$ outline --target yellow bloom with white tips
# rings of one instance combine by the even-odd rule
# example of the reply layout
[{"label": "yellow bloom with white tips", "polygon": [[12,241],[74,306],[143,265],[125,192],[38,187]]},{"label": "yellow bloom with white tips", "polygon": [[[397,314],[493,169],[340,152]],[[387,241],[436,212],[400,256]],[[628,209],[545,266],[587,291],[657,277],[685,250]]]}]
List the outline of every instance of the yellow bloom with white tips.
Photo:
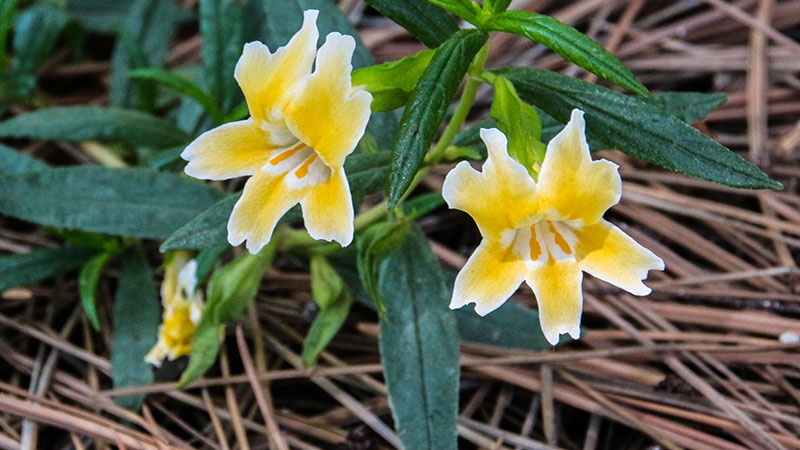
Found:
[{"label": "yellow bloom with white tips", "polygon": [[195,260],[189,260],[188,252],[176,252],[166,267],[164,278],[161,288],[162,302],[164,309],[157,343],[145,357],[145,361],[159,367],[165,358],[172,360],[183,355],[189,354],[191,350],[191,344],[196,326],[200,319],[204,308],[203,294],[197,288],[197,264]]},{"label": "yellow bloom with white tips", "polygon": [[664,261],[603,218],[604,212],[620,201],[621,181],[616,164],[606,160],[593,161],[586,140],[583,112],[575,109],[567,126],[549,142],[536,182],[525,168],[507,154],[507,138],[498,129],[481,129],[481,135],[489,155],[482,172],[475,171],[467,162],[460,162],[446,177],[442,193],[449,206],[466,212],[474,219],[484,239],[457,276],[450,308],[458,308],[474,301],[477,314],[485,315],[502,305],[524,281],[533,289],[538,303],[541,328],[547,340],[555,346],[563,332],[575,339],[579,339],[582,308],[582,281],[583,271],[636,295],[648,295],[651,290],[642,283],[650,270],[664,270]]},{"label": "yellow bloom with white tips", "polygon": [[334,240],[345,246],[352,241],[354,212],[343,164],[364,133],[370,114],[371,95],[363,90],[353,88],[351,81],[351,60],[355,45],[353,37],[333,32],[327,35],[325,43],[317,51],[318,31],[316,25],[318,10],[306,10],[301,28],[286,45],[272,53],[261,42],[251,42],[245,45],[234,75],[245,96],[251,117],[246,120],[226,124],[202,134],[180,154],[188,162],[184,172],[195,178],[216,180],[250,176],[228,222],[228,241],[235,246],[247,241],[246,248],[254,254],[269,242],[278,220],[295,204],[300,203],[306,228],[312,238]]}]

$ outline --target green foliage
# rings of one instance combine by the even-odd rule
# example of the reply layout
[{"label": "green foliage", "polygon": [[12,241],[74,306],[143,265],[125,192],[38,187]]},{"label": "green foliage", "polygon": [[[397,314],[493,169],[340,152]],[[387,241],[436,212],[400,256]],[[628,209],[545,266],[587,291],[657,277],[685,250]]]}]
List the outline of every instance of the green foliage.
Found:
[{"label": "green foliage", "polygon": [[44,162],[26,155],[23,153],[9,147],[0,144],[0,173],[20,173],[46,169],[48,166]]},{"label": "green foliage", "polygon": [[36,6],[19,15],[14,32],[13,46],[15,57],[13,68],[19,73],[32,75],[45,61],[49,57],[58,37],[68,20],[68,16],[62,12],[45,6]]},{"label": "green foliage", "polygon": [[357,86],[362,86],[374,96],[371,105],[372,112],[393,110],[406,104],[409,95],[415,87],[418,81],[434,54],[434,50],[424,50],[415,55],[406,57],[399,60],[355,70],[352,74],[352,85]]},{"label": "green foliage", "polygon": [[200,29],[203,42],[202,54],[205,79],[212,97],[223,112],[228,112],[235,106],[236,102],[241,96],[238,86],[233,78],[234,68],[243,48],[244,42],[242,23],[242,6],[238,0],[200,0]]},{"label": "green foliage", "polygon": [[501,13],[505,11],[509,6],[512,0],[484,0],[484,8],[492,15]]},{"label": "green foliage", "polygon": [[85,0],[66,0],[66,12],[77,20],[84,27],[91,31],[106,33],[112,33],[123,23],[129,10],[131,9],[133,2],[129,1]]},{"label": "green foliage", "polygon": [[303,365],[308,368],[313,368],[319,355],[325,348],[345,322],[352,304],[352,297],[343,280],[324,257],[317,255],[312,257],[310,264],[312,294],[320,309],[311,326],[304,341],[302,353]]},{"label": "green foliage", "polygon": [[431,192],[419,195],[403,203],[403,212],[411,221],[426,215],[445,204],[445,202],[440,192]]},{"label": "green foliage", "polygon": [[64,247],[62,248],[54,248],[34,250],[27,253],[0,257],[0,291],[15,287],[26,285],[50,278],[80,267],[95,254],[93,250],[75,247]]},{"label": "green foliage", "polygon": [[380,352],[396,430],[407,449],[457,449],[456,422],[457,418],[459,375],[459,354],[458,333],[453,311],[448,308],[449,299],[439,264],[432,252],[425,236],[419,228],[414,227],[402,248],[387,259],[381,266],[379,289],[386,302],[387,313],[380,319]]},{"label": "green foliage", "polygon": [[430,48],[436,48],[458,31],[458,24],[443,10],[424,0],[364,0],[368,4],[384,15],[397,23],[419,39],[424,44]]},{"label": "green foliage", "polygon": [[396,138],[392,158],[388,197],[390,208],[394,206],[410,185],[432,142],[450,104],[472,60],[487,40],[487,34],[477,30],[461,30],[440,46],[437,50],[416,86],[404,111]]},{"label": "green foliage", "polygon": [[479,23],[478,18],[481,12],[480,4],[466,0],[428,0],[430,3],[440,7],[456,15],[470,23],[478,25]]},{"label": "green foliage", "polygon": [[356,236],[357,252],[356,258],[359,277],[366,291],[372,299],[377,310],[383,314],[385,310],[382,296],[378,288],[379,274],[381,262],[402,246],[411,228],[411,221],[404,220],[395,222],[385,222],[372,225]]},{"label": "green foliage", "polygon": [[594,41],[573,28],[549,16],[523,11],[515,10],[501,13],[489,19],[485,26],[487,30],[504,31],[521,35],[535,42],[542,43],[567,60],[599,76],[640,95],[645,95],[649,92],[616,57]]},{"label": "green foliage", "polygon": [[201,377],[214,364],[224,333],[225,322],[238,320],[255,297],[266,269],[271,265],[275,255],[276,246],[274,239],[256,255],[243,253],[233,261],[215,272],[209,281],[206,305],[193,337],[189,363],[178,382],[180,388]]},{"label": "green foliage", "polygon": [[80,272],[78,282],[79,293],[83,307],[93,327],[96,331],[100,331],[100,325],[97,313],[96,304],[96,299],[97,287],[102,270],[113,255],[110,251],[95,255],[93,258],[86,262]]},{"label": "green foliage", "polygon": [[559,121],[566,122],[573,108],[579,108],[585,112],[587,135],[608,148],[616,148],[628,154],[678,172],[730,186],[755,189],[781,189],[781,184],[772,180],[757,167],[679,119],[645,102],[581,80],[541,69],[517,67],[502,69],[496,72],[512,81],[521,97],[541,108]]},{"label": "green foliage", "polygon": [[676,92],[666,92],[639,98],[643,101],[667,113],[672,115],[685,122],[690,124],[701,120],[727,100],[727,94],[723,93]]},{"label": "green foliage", "polygon": [[142,112],[113,108],[82,106],[72,106],[41,109],[26,114],[22,114],[0,123],[0,137],[7,137],[74,141],[91,140],[106,142],[117,142],[133,146],[167,147],[185,143],[189,137],[170,122]]},{"label": "green foliage", "polygon": [[167,174],[144,169],[115,169],[93,166],[73,166],[16,174],[7,174],[0,178],[0,213],[42,225],[83,230],[123,236],[162,239],[221,199],[222,194],[199,182]]},{"label": "green foliage", "polygon": [[160,69],[154,68],[147,68],[143,69],[137,69],[130,72],[130,77],[136,79],[154,81],[170,88],[181,94],[190,98],[201,104],[206,111],[218,122],[222,122],[222,117],[220,112],[214,99],[204,92],[197,84],[190,80],[177,74]]},{"label": "green foliage", "polygon": [[[137,0],[133,2],[119,2],[129,4],[123,23],[119,26],[118,39],[112,59],[112,70],[110,82],[109,103],[116,107],[133,107],[140,100],[141,106],[152,107],[155,100],[152,86],[143,85],[135,86],[128,77],[130,70],[147,67],[161,67],[164,62],[175,25],[187,17],[187,13],[180,9],[174,1],[152,0]],[[105,5],[98,5],[86,0],[78,2],[85,7],[108,14],[118,14],[117,10]],[[117,29],[116,25],[111,29]]]},{"label": "green foliage", "polygon": [[[464,341],[480,344],[508,348],[531,350],[549,349],[554,348],[545,338],[539,326],[538,312],[509,300],[504,303],[501,307],[484,317],[479,316],[471,306],[463,307],[455,311],[460,338]],[[559,343],[569,342],[569,337],[565,335]]]},{"label": "green foliage", "polygon": [[534,164],[543,162],[545,151],[545,147],[541,140],[541,123],[535,108],[523,102],[518,96],[513,84],[505,77],[499,76],[493,81],[495,93],[491,108],[491,116],[498,121],[499,128],[506,136],[508,140],[508,153],[528,170],[531,174],[535,173]]},{"label": "green foliage", "polygon": [[8,34],[13,25],[13,21],[17,0],[0,0],[0,68],[6,68],[6,51],[7,45],[6,45]]},{"label": "green foliage", "polygon": [[[152,270],[141,251],[134,251],[126,255],[119,278],[115,299],[113,318],[113,339],[111,345],[111,357],[112,379],[114,388],[151,384],[153,380],[151,367],[144,360],[145,356],[156,343],[160,318],[159,302],[156,292],[156,286],[152,276]],[[139,410],[145,395],[133,395],[116,398],[116,403],[130,410]]]}]

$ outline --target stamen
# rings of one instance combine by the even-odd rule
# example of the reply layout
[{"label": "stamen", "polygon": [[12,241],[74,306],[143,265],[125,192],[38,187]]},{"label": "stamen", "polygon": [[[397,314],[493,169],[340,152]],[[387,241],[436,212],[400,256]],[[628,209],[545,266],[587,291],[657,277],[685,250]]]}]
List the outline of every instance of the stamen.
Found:
[{"label": "stamen", "polygon": [[314,153],[299,167],[295,173],[295,175],[298,179],[302,179],[308,174],[310,165],[313,163],[318,154]]},{"label": "stamen", "polygon": [[554,239],[555,243],[559,246],[564,253],[568,255],[572,253],[571,249],[569,245],[563,236],[558,232],[556,230],[553,224],[550,221],[549,225],[549,229],[554,235]]},{"label": "stamen", "polygon": [[290,149],[283,152],[278,155],[270,161],[270,164],[277,165],[282,162],[294,155],[298,151],[306,145],[301,142]]},{"label": "stamen", "polygon": [[541,247],[538,241],[535,229],[535,226],[531,228],[531,236],[529,244],[530,248],[530,257],[532,261],[538,260],[542,253]]}]

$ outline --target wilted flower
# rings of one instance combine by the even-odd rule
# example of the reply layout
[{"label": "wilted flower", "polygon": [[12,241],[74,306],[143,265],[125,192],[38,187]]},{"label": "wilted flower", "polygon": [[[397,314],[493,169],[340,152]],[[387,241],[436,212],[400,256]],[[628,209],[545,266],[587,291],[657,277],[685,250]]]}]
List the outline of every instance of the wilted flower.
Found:
[{"label": "wilted flower", "polygon": [[196,178],[217,180],[245,176],[250,176],[228,222],[228,240],[234,246],[246,241],[247,250],[255,254],[270,241],[275,225],[287,210],[297,203],[301,204],[305,225],[310,235],[316,239],[335,240],[346,247],[352,240],[354,211],[343,164],[364,133],[370,114],[371,94],[351,86],[352,57],[356,41],[350,36],[330,32],[318,52],[316,47],[319,34],[316,26],[317,10],[307,10],[302,27],[285,46],[272,53],[260,41],[246,44],[235,69],[235,77],[245,95],[251,118],[226,124],[202,134],[184,150],[181,156],[189,162],[185,169],[187,174]]},{"label": "wilted flower", "polygon": [[162,322],[159,328],[158,342],[145,357],[146,361],[158,367],[167,356],[171,361],[180,356],[189,354],[195,329],[204,309],[204,302],[202,293],[197,288],[197,264],[195,260],[189,260],[187,252],[175,252],[166,267],[164,278],[161,288],[162,303],[164,307]]},{"label": "wilted flower", "polygon": [[663,261],[618,228],[602,218],[604,212],[619,201],[621,194],[621,181],[616,164],[606,160],[593,161],[585,138],[583,112],[575,109],[567,126],[549,143],[536,182],[525,168],[507,154],[507,138],[498,129],[481,129],[481,137],[487,146],[489,155],[482,172],[475,171],[467,162],[460,162],[447,176],[442,190],[449,207],[466,211],[476,222],[484,239],[458,275],[450,307],[454,309],[474,301],[477,314],[485,315],[502,305],[517,289],[524,279],[532,289],[537,299],[542,330],[549,343],[556,345],[562,332],[579,339],[582,308],[582,286],[583,271],[636,295],[648,295],[651,290],[642,283],[649,270],[664,270]]}]

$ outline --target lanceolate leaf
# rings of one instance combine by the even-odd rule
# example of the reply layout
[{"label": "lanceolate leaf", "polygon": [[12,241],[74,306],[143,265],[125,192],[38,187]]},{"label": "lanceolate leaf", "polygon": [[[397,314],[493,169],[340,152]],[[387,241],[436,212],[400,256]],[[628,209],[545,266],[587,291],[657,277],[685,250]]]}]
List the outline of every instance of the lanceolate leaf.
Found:
[{"label": "lanceolate leaf", "polygon": [[48,167],[44,162],[26,155],[16,150],[0,144],[0,173],[19,173],[45,169]]},{"label": "lanceolate leaf", "polygon": [[406,57],[399,60],[355,70],[352,75],[352,85],[357,86],[362,86],[373,95],[371,106],[372,112],[387,111],[401,107],[407,102],[408,96],[413,90],[426,67],[434,54],[434,50],[424,50],[415,55]]},{"label": "lanceolate leaf", "polygon": [[439,47],[419,81],[403,113],[393,151],[389,189],[389,203],[392,208],[409,186],[432,142],[450,104],[472,60],[486,41],[488,34],[474,29],[459,31]]},{"label": "lanceolate leaf", "polygon": [[640,95],[645,95],[649,92],[616,57],[591,39],[573,28],[549,16],[518,10],[504,12],[493,17],[485,24],[486,30],[504,31],[522,35],[535,42],[542,43],[567,60],[599,76]]},{"label": "lanceolate leaf", "polygon": [[58,248],[33,250],[27,253],[0,257],[0,291],[14,287],[23,286],[55,276],[79,267],[96,253],[92,250],[76,247]]},{"label": "lanceolate leaf", "polygon": [[[152,271],[141,251],[134,251],[125,257],[117,288],[113,318],[114,335],[111,346],[111,361],[113,385],[116,388],[149,384],[153,383],[152,368],[144,360],[145,355],[155,345],[160,317],[159,302],[156,292],[156,286],[152,277]],[[133,410],[139,410],[145,395],[118,397],[116,402],[123,407]]]},{"label": "lanceolate leaf", "polygon": [[640,98],[641,100],[666,112],[690,124],[701,120],[727,100],[727,95],[723,93],[678,92],[667,92],[665,93],[660,93]]},{"label": "lanceolate leaf", "polygon": [[10,174],[0,177],[0,213],[39,224],[62,228],[70,228],[124,236],[164,239],[181,226],[201,213],[221,198],[222,194],[199,182],[172,175],[144,169],[115,169],[92,166],[74,166],[17,174]]},{"label": "lanceolate leaf", "polygon": [[[220,245],[227,245],[227,223],[236,202],[242,194],[238,193],[224,198],[174,232],[161,247],[162,252],[171,250],[184,249],[202,249]],[[377,192],[385,182],[389,156],[388,152],[366,154],[359,154],[348,157],[345,163],[345,169],[354,199],[354,204],[358,205],[358,199],[365,194]],[[284,222],[290,222],[301,218],[301,212],[299,207],[295,206],[280,220]]]},{"label": "lanceolate leaf", "polygon": [[308,331],[303,344],[302,359],[304,366],[309,368],[313,368],[316,362],[317,357],[327,346],[344,323],[350,310],[352,303],[352,297],[347,287],[343,286],[339,296],[331,303],[321,308]]},{"label": "lanceolate leaf", "polygon": [[100,325],[98,318],[96,306],[96,292],[101,273],[106,264],[113,254],[106,252],[95,256],[85,264],[80,272],[78,282],[80,295],[83,307],[94,329],[99,331]]},{"label": "lanceolate leaf", "polygon": [[141,112],[114,108],[79,106],[42,109],[15,117],[0,123],[0,137],[8,137],[73,141],[92,140],[107,142],[117,142],[135,146],[166,147],[178,145],[187,142],[189,136],[169,122]]},{"label": "lanceolate leaf", "polygon": [[162,84],[180,93],[193,99],[202,105],[206,111],[217,119],[221,118],[220,113],[217,107],[214,99],[207,94],[196,84],[192,81],[176,74],[161,69],[151,68],[137,69],[130,72],[130,76],[136,79],[151,80]]},{"label": "lanceolate leaf", "polygon": [[227,112],[233,108],[237,99],[241,97],[235,80],[233,76],[235,65],[242,52],[244,42],[242,26],[242,5],[238,0],[200,0],[200,28],[203,45],[202,51],[206,82],[215,101],[222,111]]},{"label": "lanceolate leaf", "polygon": [[380,320],[380,352],[396,429],[406,449],[421,449],[454,450],[457,446],[456,426],[458,402],[459,359],[458,333],[453,311],[448,308],[449,298],[438,261],[433,254],[422,231],[415,227],[401,250],[389,257],[383,264],[380,276],[380,292],[385,297],[387,312]]},{"label": "lanceolate leaf", "polygon": [[497,72],[513,82],[522,98],[536,105],[558,120],[566,123],[573,108],[584,110],[588,137],[610,148],[616,148],[628,154],[685,174],[730,186],[755,189],[781,189],[781,184],[772,180],[757,167],[679,119],[645,102],[581,80],[541,69],[519,67],[502,69]]},{"label": "lanceolate leaf", "polygon": [[481,9],[480,5],[469,0],[428,0],[429,2],[446,10],[473,24],[477,24],[477,19]]},{"label": "lanceolate leaf", "polygon": [[403,27],[419,39],[422,43],[431,48],[436,48],[458,31],[458,25],[447,12],[425,0],[365,0],[368,4]]},{"label": "lanceolate leaf", "polygon": [[15,55],[14,68],[22,73],[34,73],[44,62],[49,56],[61,31],[68,21],[68,16],[61,11],[42,6],[36,6],[26,11],[18,17],[15,30],[13,44]]}]

